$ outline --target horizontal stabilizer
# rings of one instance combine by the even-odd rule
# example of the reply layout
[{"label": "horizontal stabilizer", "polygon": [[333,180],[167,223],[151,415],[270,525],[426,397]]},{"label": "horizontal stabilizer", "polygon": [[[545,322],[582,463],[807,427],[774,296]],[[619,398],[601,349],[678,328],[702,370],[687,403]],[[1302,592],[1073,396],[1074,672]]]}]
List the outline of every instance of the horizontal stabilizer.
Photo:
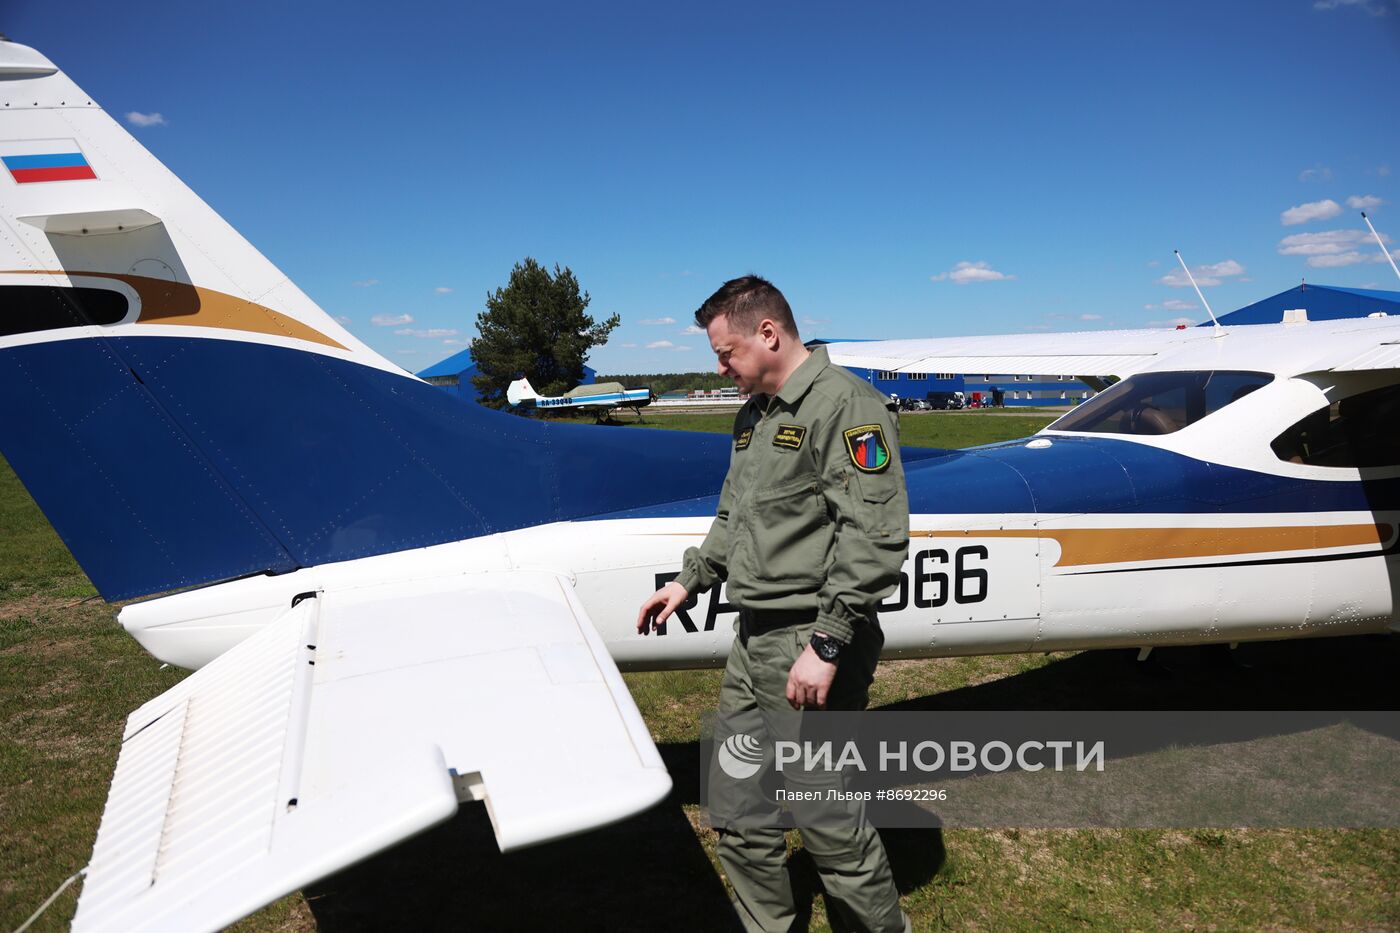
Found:
[{"label": "horizontal stabilizer", "polygon": [[278,620],[130,716],[73,930],[213,930],[453,815],[459,798],[485,800],[502,850],[527,845],[620,820],[658,802],[670,789],[670,779],[616,668],[568,585],[551,573],[508,572],[421,583],[389,584],[304,598]]}]

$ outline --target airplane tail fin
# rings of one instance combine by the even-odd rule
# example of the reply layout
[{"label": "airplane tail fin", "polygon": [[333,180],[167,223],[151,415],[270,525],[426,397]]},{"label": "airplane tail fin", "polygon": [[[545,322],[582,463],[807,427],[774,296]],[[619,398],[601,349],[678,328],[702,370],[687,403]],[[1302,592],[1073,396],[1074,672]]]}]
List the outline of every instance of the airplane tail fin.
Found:
[{"label": "airplane tail fin", "polygon": [[507,391],[507,399],[512,406],[518,406],[524,401],[533,401],[539,398],[537,394],[526,377],[522,376],[509,385]]},{"label": "airplane tail fin", "polygon": [[[643,457],[622,455],[602,432],[548,426],[461,402],[408,374],[363,344],[318,306],[40,53],[0,40],[0,399],[0,450],[104,597],[117,600],[203,583],[424,546],[520,527],[714,492],[723,456],[695,456],[698,438],[668,438],[675,466],[657,470],[657,444]],[[562,480],[569,462],[624,463],[631,480],[611,468],[607,487]]]}]

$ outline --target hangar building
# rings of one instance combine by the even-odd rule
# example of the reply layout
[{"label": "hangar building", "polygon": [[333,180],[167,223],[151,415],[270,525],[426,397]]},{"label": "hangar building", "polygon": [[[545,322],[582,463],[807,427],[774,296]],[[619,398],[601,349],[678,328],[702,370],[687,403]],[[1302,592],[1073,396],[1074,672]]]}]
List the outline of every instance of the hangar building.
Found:
[{"label": "hangar building", "polygon": [[[469,347],[415,374],[430,384],[441,387],[457,396],[463,401],[476,403],[479,399],[479,395],[471,379],[478,371]],[[583,383],[590,383],[596,380],[596,370],[585,364]]]},{"label": "hangar building", "polygon": [[[1309,320],[1314,321],[1366,317],[1377,312],[1392,316],[1400,315],[1400,292],[1392,291],[1368,290],[1304,284],[1221,316],[1220,324],[1246,324],[1281,323],[1284,310],[1305,309]],[[1208,319],[1203,326],[1210,325]]]}]

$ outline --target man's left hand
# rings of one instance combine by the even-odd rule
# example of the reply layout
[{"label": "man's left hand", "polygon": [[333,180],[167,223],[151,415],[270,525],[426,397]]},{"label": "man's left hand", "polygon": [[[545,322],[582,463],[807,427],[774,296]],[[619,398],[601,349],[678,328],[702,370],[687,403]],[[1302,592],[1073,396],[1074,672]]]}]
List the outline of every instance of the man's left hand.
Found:
[{"label": "man's left hand", "polygon": [[808,708],[825,709],[829,691],[837,669],[837,664],[822,660],[808,644],[791,668],[786,689],[786,697],[790,705],[797,710]]}]

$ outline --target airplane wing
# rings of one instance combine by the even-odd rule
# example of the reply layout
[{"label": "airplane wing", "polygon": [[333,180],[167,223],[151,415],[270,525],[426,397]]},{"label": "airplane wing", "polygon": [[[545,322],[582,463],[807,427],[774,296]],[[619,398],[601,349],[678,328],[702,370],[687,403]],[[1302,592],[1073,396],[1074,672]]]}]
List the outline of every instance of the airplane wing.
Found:
[{"label": "airplane wing", "polygon": [[1340,365],[1332,367],[1332,371],[1339,372],[1391,369],[1400,368],[1400,339],[1392,339],[1384,342],[1380,342]]},{"label": "airplane wing", "polygon": [[280,897],[454,815],[459,799],[485,800],[500,848],[507,850],[586,830],[627,817],[660,801],[671,781],[626,686],[568,582],[551,573],[509,571],[306,594],[275,622],[136,711],[130,718],[72,929],[76,930],[216,930]]},{"label": "airplane wing", "polygon": [[1160,329],[908,339],[899,340],[836,342],[826,345],[831,361],[844,366],[883,371],[934,373],[938,372],[1002,374],[1016,373],[1074,376],[1126,376],[1150,366],[1162,356],[1192,344],[1213,339],[1212,329],[1191,327],[1182,330]]}]

